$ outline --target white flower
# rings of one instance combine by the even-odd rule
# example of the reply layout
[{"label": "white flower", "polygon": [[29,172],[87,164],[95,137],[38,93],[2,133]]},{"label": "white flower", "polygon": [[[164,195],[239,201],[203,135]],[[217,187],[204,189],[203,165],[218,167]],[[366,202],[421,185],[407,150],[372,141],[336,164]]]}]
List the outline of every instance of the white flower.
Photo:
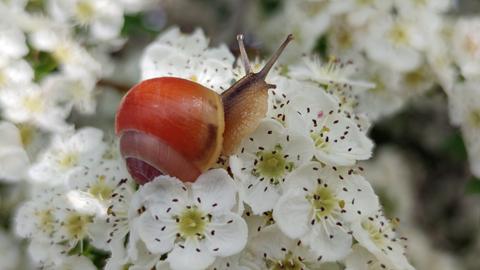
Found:
[{"label": "white flower", "polygon": [[9,23],[0,19],[0,46],[2,49],[0,53],[0,61],[3,61],[7,59],[18,59],[22,57],[28,53],[28,47],[27,47],[24,33],[15,24]]},{"label": "white flower", "polygon": [[217,258],[214,263],[207,268],[207,270],[228,270],[232,269],[239,270],[250,270],[252,269],[244,265],[245,263],[246,265],[245,260],[247,260],[244,255],[245,251],[235,255],[234,255],[227,257],[217,257]]},{"label": "white flower", "polygon": [[62,106],[46,91],[35,84],[21,84],[23,85],[18,85],[13,88],[6,89],[0,92],[0,101],[3,106],[3,110],[4,116],[12,122],[19,123],[29,122],[37,126],[50,131],[61,131],[67,129],[67,124],[65,123],[65,119],[68,115],[70,111],[70,106]]},{"label": "white flower", "polygon": [[376,191],[384,197],[386,202],[394,202],[394,204],[383,204],[385,211],[392,216],[400,218],[400,220],[408,222],[412,220],[415,207],[414,189],[413,182],[415,180],[412,165],[405,154],[398,148],[390,146],[385,146],[378,149],[374,158],[361,164],[364,169],[365,175]]},{"label": "white flower", "polygon": [[376,62],[380,63],[394,70],[403,72],[412,70],[420,66],[422,59],[419,49],[423,48],[425,40],[419,30],[420,26],[412,22],[402,18],[393,18],[390,16],[383,16],[379,19],[374,21],[369,24],[369,30],[367,35],[364,39],[364,45],[368,56]]},{"label": "white flower", "polygon": [[374,87],[376,85],[365,81],[356,80],[350,77],[358,71],[352,62],[343,62],[339,59],[334,57],[330,59],[327,63],[322,63],[318,55],[309,58],[305,57],[303,59],[305,64],[294,66],[290,69],[289,74],[291,77],[301,80],[310,80],[318,83],[322,85],[347,85],[366,89]]},{"label": "white flower", "polygon": [[44,80],[42,84],[52,96],[55,96],[57,100],[75,108],[82,113],[91,114],[95,112],[96,103],[94,89],[95,91],[96,78],[87,72],[79,72],[74,75],[70,74],[65,75],[61,74],[49,76]]},{"label": "white flower", "polygon": [[457,22],[453,31],[452,43],[454,59],[459,66],[463,75],[468,78],[474,77],[478,78],[480,75],[480,19],[476,18],[471,19],[461,19]]},{"label": "white flower", "polygon": [[49,185],[65,184],[71,174],[77,170],[81,170],[83,166],[91,167],[98,162],[104,153],[106,145],[102,140],[103,135],[100,130],[93,128],[84,128],[73,134],[69,133],[61,135],[55,135],[50,146],[42,155],[38,160],[39,161],[30,168],[29,173],[32,180]]},{"label": "white flower", "polygon": [[13,237],[2,229],[0,229],[0,261],[3,263],[0,266],[0,270],[11,270],[18,269],[20,265],[21,254],[19,244]]},{"label": "white flower", "polygon": [[468,154],[470,166],[472,173],[478,177],[480,177],[480,143],[478,136],[480,133],[480,94],[479,81],[474,80],[470,80],[463,83],[457,83],[454,87],[451,94],[449,96],[449,101],[452,108],[452,112],[455,116],[454,120],[454,124],[460,125]]},{"label": "white flower", "polygon": [[315,149],[314,155],[318,160],[331,165],[337,165],[344,166],[353,165],[358,160],[368,159],[371,155],[373,144],[361,130],[360,125],[346,115],[338,106],[336,99],[320,88],[311,87],[306,87],[296,96],[291,98],[290,105],[297,113],[291,115],[291,117],[287,117],[287,127],[308,136],[314,144]]},{"label": "white flower", "polygon": [[356,107],[356,111],[367,115],[370,120],[375,122],[394,113],[403,107],[406,99],[401,95],[400,86],[401,75],[399,72],[395,72],[385,67],[373,65],[366,65],[362,70],[366,78],[370,81],[375,84],[375,87],[367,90],[359,94],[358,99],[358,106]]},{"label": "white flower", "polygon": [[366,249],[359,244],[355,244],[352,248],[353,251],[350,254],[345,260],[346,267],[345,270],[393,270],[397,268],[392,268],[388,267],[377,259],[377,258]]},{"label": "white flower", "polygon": [[367,23],[375,20],[378,15],[383,14],[387,14],[393,5],[393,0],[375,0],[369,1],[347,0],[341,1],[333,1],[331,8],[336,13],[346,14],[347,22],[351,25],[356,27],[363,26]]},{"label": "white flower", "polygon": [[159,176],[152,182],[145,184],[142,189],[149,189],[149,196],[144,197],[146,210],[140,218],[138,233],[150,251],[157,254],[169,253],[167,260],[172,269],[203,269],[213,263],[216,257],[224,257],[233,255],[240,252],[246,244],[247,238],[247,225],[241,217],[230,210],[235,206],[236,188],[233,181],[223,169],[215,169],[202,174],[191,186],[186,186],[177,179],[167,176]]},{"label": "white flower", "polygon": [[122,5],[116,1],[110,0],[76,0],[72,1],[68,0],[48,0],[47,10],[52,17],[52,18],[60,23],[65,23],[70,21],[81,26],[88,26],[92,37],[101,41],[109,40],[117,37],[118,36],[123,25],[123,12]]},{"label": "white flower", "polygon": [[222,45],[216,48],[208,48],[208,40],[205,36],[202,30],[198,29],[191,34],[182,34],[178,28],[172,28],[163,34],[153,43],[147,47],[141,61],[142,77],[143,80],[156,77],[169,76],[178,77],[190,80],[212,89],[218,92],[222,92],[231,86],[233,78],[233,68],[234,58],[226,46]]},{"label": "white flower", "polygon": [[97,270],[97,268],[90,259],[84,256],[76,255],[72,255],[74,256],[65,256],[58,262],[53,262],[52,264],[48,265],[43,265],[42,267],[43,269],[68,270]]},{"label": "white flower", "polygon": [[301,240],[291,239],[286,236],[275,226],[271,226],[260,233],[249,243],[249,248],[255,257],[258,265],[258,269],[302,269],[306,270],[315,269],[324,269],[321,265],[322,258],[315,256]]},{"label": "white flower", "polygon": [[48,190],[44,190],[36,195],[32,200],[25,203],[17,212],[15,220],[15,228],[18,235],[22,237],[32,237],[35,235],[36,240],[48,240],[48,238],[56,229],[56,224],[54,218],[54,213],[56,205],[56,201],[59,200],[61,190],[50,189]]},{"label": "white flower", "polygon": [[302,242],[309,246],[317,257],[320,257],[321,261],[333,261],[342,259],[349,253],[353,238],[349,234],[351,222],[371,214],[379,208],[378,199],[375,195],[369,183],[352,169],[322,167],[321,163],[313,162],[292,173],[286,180],[286,192],[279,200],[274,209],[273,216],[282,231],[291,238],[300,238]]},{"label": "white flower", "polygon": [[395,233],[394,223],[384,217],[380,211],[376,214],[353,223],[351,228],[353,233],[354,238],[358,241],[358,243],[376,257],[380,264],[383,264],[387,269],[406,270],[411,270],[415,269],[409,264],[404,254],[405,252],[402,239],[398,238]]},{"label": "white flower", "polygon": [[2,121],[0,125],[0,181],[4,181],[13,182],[17,181],[21,179],[25,176],[25,170],[29,165],[29,158],[23,146],[21,137],[18,128],[14,125],[8,122]]},{"label": "white flower", "polygon": [[33,78],[33,70],[27,62],[23,60],[18,60],[4,61],[0,60],[0,89],[8,89],[9,87],[13,87],[18,84],[23,85],[29,84]]},{"label": "white flower", "polygon": [[127,171],[122,161],[118,160],[102,160],[88,167],[86,166],[72,173],[68,179],[68,184],[70,188],[88,193],[97,199],[102,202],[107,203],[120,183],[132,186],[133,184]]},{"label": "white flower", "polygon": [[103,71],[98,61],[80,44],[67,35],[69,34],[48,25],[34,30],[30,36],[30,40],[33,47],[38,50],[50,53],[59,66],[61,70],[70,75],[75,76],[78,74],[82,74],[88,71],[92,74],[101,75]]},{"label": "white flower", "polygon": [[313,145],[307,137],[300,136],[284,128],[277,122],[273,120],[263,120],[257,129],[245,139],[240,146],[240,153],[230,157],[230,166],[236,179],[239,179],[242,187],[241,194],[244,200],[251,208],[255,214],[260,214],[273,208],[281,193],[281,187],[287,176],[290,172],[311,160],[313,153]]}]

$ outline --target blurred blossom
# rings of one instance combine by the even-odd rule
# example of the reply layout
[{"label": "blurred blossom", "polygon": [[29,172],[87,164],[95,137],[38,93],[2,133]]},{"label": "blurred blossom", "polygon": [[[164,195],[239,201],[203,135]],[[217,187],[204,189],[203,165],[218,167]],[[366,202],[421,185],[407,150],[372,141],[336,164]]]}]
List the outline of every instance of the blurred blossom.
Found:
[{"label": "blurred blossom", "polygon": [[[291,1],[175,0],[2,0],[0,8],[0,270],[29,269],[102,269],[245,270],[282,269],[357,270],[447,270],[476,269],[478,237],[470,221],[479,215],[474,195],[464,194],[480,188],[475,177],[465,189],[463,179],[480,176],[480,17],[453,13],[456,0],[305,0]],[[268,90],[267,114],[255,131],[246,137],[232,156],[222,156],[215,168],[205,172],[193,183],[186,183],[165,174],[142,186],[136,184],[125,167],[114,132],[115,113],[125,92],[141,80],[170,76],[193,81],[221,94],[248,72],[238,54],[234,35],[244,31],[253,72],[261,71],[267,60],[263,57],[291,32],[295,38],[265,80],[276,87]],[[446,112],[461,135],[453,144],[449,137],[456,131],[439,120]],[[463,229],[459,236],[440,233],[448,221]],[[429,197],[417,197],[424,189],[448,192]],[[423,225],[438,222],[438,228],[429,232]],[[392,117],[404,108],[412,114],[403,115]],[[426,200],[435,211],[418,205]],[[419,111],[427,115],[413,119]]]}]

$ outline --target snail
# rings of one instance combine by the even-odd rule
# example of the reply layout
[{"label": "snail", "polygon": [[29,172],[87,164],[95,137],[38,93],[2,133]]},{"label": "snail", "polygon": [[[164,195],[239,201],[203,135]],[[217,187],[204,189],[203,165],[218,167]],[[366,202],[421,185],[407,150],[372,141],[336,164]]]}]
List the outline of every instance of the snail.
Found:
[{"label": "snail", "polygon": [[115,131],[119,139],[120,152],[126,163],[128,171],[138,184],[143,184],[162,174],[174,176],[183,181],[192,182],[204,171],[212,167],[221,154],[227,156],[234,153],[244,137],[253,132],[266,115],[268,103],[268,90],[276,87],[264,80],[281,54],[293,37],[289,35],[258,73],[252,72],[241,34],[237,38],[240,50],[240,57],[247,74],[221,94],[199,84],[185,79],[172,77],[161,77],[145,80],[132,87],[122,99],[115,120]]}]

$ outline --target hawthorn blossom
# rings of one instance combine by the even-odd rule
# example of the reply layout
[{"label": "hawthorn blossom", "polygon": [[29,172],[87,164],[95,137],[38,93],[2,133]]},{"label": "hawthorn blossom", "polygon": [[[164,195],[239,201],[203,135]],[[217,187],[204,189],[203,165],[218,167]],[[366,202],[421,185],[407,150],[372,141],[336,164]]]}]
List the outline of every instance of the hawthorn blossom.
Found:
[{"label": "hawthorn blossom", "polygon": [[104,153],[106,145],[102,140],[103,135],[100,130],[93,128],[85,128],[78,130],[75,134],[69,133],[55,136],[52,141],[50,146],[41,156],[35,164],[33,164],[29,171],[29,175],[33,181],[50,185],[65,184],[71,174],[78,170],[82,170],[82,166],[91,166],[99,161]]},{"label": "hawthorn blossom", "polygon": [[406,258],[403,244],[402,243],[402,238],[397,237],[395,231],[395,220],[391,221],[384,217],[381,212],[377,212],[377,213],[354,222],[351,228],[353,236],[358,242],[363,247],[376,257],[380,266],[382,265],[388,269],[407,270],[414,269],[409,263]]},{"label": "hawthorn blossom", "polygon": [[352,222],[367,216],[378,209],[378,199],[369,183],[352,169],[322,166],[319,162],[313,162],[297,170],[287,178],[285,192],[279,200],[274,209],[273,216],[282,232],[291,238],[298,238],[313,251],[319,262],[340,260],[347,256],[351,249],[352,239],[350,232]]},{"label": "hawthorn blossom", "polygon": [[457,22],[453,31],[452,43],[454,60],[460,68],[463,76],[470,78],[474,77],[478,78],[480,74],[480,20],[476,17],[471,19],[461,19]]},{"label": "hawthorn blossom", "polygon": [[322,258],[315,256],[312,252],[301,240],[291,239],[281,233],[277,226],[273,226],[259,233],[250,243],[250,248],[256,259],[255,263],[258,265],[258,269],[302,269],[306,270],[313,269],[318,269],[324,270],[328,269],[322,265]]},{"label": "hawthorn blossom", "polygon": [[241,194],[246,203],[250,206],[255,214],[271,210],[280,196],[281,188],[288,174],[305,163],[311,160],[313,152],[313,146],[306,137],[299,136],[283,128],[280,124],[273,120],[264,120],[255,131],[244,140],[240,147],[240,153],[234,156],[230,157],[230,166],[235,177],[240,181],[242,188]]},{"label": "hawthorn blossom", "polygon": [[149,195],[144,198],[146,211],[139,217],[138,234],[150,252],[157,254],[167,253],[167,260],[172,269],[204,269],[214,262],[215,257],[226,257],[240,252],[247,243],[247,226],[244,220],[237,214],[230,212],[236,202],[236,187],[233,181],[223,169],[215,169],[202,174],[192,186],[187,186],[177,179],[169,176],[159,176],[153,181],[144,185],[143,189],[150,189]]},{"label": "hawthorn blossom", "polygon": [[0,141],[0,181],[14,182],[22,179],[25,175],[25,168],[29,166],[29,158],[23,146],[20,132],[16,126],[8,122],[2,121],[0,124],[0,134],[2,135],[2,139]]},{"label": "hawthorn blossom", "polygon": [[35,84],[21,84],[9,89],[5,89],[0,92],[0,102],[5,117],[9,120],[15,123],[31,123],[43,129],[51,131],[59,131],[66,130],[69,126],[64,122],[70,111],[70,106],[62,106],[51,96],[49,92]]},{"label": "hawthorn blossom", "polygon": [[353,165],[358,160],[368,159],[371,155],[373,144],[369,138],[362,132],[360,125],[350,118],[345,115],[338,105],[338,101],[332,96],[319,89],[312,87],[304,88],[302,93],[291,99],[290,105],[297,113],[293,114],[287,118],[287,126],[309,137],[315,147],[314,157],[318,160],[331,165],[337,165],[344,166]]},{"label": "hawthorn blossom", "polygon": [[47,3],[47,10],[48,12],[54,20],[60,23],[66,23],[71,22],[82,27],[88,27],[92,37],[99,40],[107,40],[115,38],[120,34],[120,31],[123,24],[123,11],[121,3],[111,0],[76,0],[72,1],[60,0],[49,0]]},{"label": "hawthorn blossom", "polygon": [[193,81],[218,92],[222,92],[231,86],[233,78],[233,73],[232,71],[234,60],[233,56],[225,45],[214,48],[208,48],[209,41],[205,36],[202,30],[198,29],[189,35],[180,32],[179,28],[172,28],[157,38],[157,40],[147,47],[141,60],[142,78],[143,80],[156,77],[168,76],[184,78]]}]

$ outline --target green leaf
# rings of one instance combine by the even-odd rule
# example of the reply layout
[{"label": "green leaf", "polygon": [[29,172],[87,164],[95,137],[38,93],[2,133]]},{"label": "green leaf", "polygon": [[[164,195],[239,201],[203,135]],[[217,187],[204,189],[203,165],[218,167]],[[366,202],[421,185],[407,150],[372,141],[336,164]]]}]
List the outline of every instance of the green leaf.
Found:
[{"label": "green leaf", "polygon": [[456,160],[461,161],[466,161],[468,158],[468,156],[464,142],[460,132],[456,132],[456,133],[449,137],[443,142],[442,149],[445,153],[452,157]]},{"label": "green leaf", "polygon": [[271,15],[281,8],[283,1],[281,0],[261,0],[260,3],[261,8],[266,15]]},{"label": "green leaf", "polygon": [[58,63],[50,53],[31,49],[29,53],[26,57],[26,59],[32,67],[34,71],[34,81],[38,82],[47,75],[52,72],[56,71],[58,67]]},{"label": "green leaf", "polygon": [[468,183],[467,182],[466,189],[465,189],[467,194],[480,194],[480,179],[476,178],[477,177],[472,177]]},{"label": "green leaf", "polygon": [[328,58],[327,57],[328,49],[328,40],[326,35],[322,35],[324,36],[319,37],[316,42],[314,47],[313,52],[318,54],[324,59]]}]

